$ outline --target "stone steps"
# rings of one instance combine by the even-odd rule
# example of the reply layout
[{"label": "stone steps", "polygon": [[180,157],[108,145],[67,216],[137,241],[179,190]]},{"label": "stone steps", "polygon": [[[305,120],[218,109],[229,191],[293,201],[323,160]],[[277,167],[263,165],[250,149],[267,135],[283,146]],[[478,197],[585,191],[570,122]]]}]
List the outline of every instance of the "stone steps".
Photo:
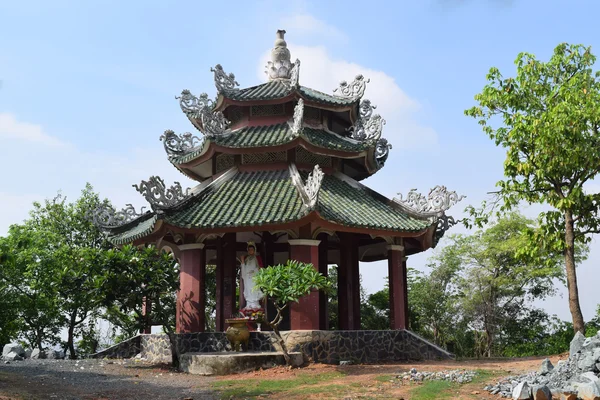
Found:
[{"label": "stone steps", "polygon": [[[270,368],[279,365],[286,365],[285,360],[282,352],[224,352],[202,353],[185,353],[181,355],[180,362],[180,370],[191,374],[204,375],[226,375]],[[291,352],[290,355],[293,367],[301,367],[304,363],[302,352]]]}]

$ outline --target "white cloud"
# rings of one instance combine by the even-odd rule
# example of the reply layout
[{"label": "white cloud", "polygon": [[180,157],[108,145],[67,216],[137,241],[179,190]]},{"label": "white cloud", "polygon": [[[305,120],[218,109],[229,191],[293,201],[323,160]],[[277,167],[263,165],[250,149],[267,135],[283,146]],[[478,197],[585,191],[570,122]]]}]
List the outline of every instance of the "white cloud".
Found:
[{"label": "white cloud", "polygon": [[[288,43],[293,59],[299,58],[301,62],[300,75],[300,84],[327,93],[331,93],[339,86],[339,82],[345,80],[349,82],[353,80],[356,75],[361,74],[370,79],[364,97],[370,99],[372,103],[377,106],[376,112],[380,114],[386,121],[383,135],[393,144],[394,148],[430,148],[437,144],[437,134],[431,127],[421,124],[415,120],[415,114],[420,111],[421,106],[417,100],[410,97],[399,87],[394,78],[383,72],[343,60],[337,60],[332,58],[324,46],[299,46]],[[270,59],[270,50],[263,54],[258,63],[257,75],[261,80],[265,81],[264,67]]]},{"label": "white cloud", "polygon": [[40,125],[33,124],[25,122],[18,121],[14,115],[7,113],[0,113],[0,139],[13,139],[19,141],[23,141],[41,144],[49,146],[58,147],[67,146],[67,143],[45,133]]},{"label": "white cloud", "polygon": [[286,30],[295,34],[312,35],[318,35],[334,41],[348,42],[348,38],[345,33],[333,26],[328,24],[324,21],[320,20],[309,14],[304,13],[300,13],[292,16],[285,17],[281,19],[281,26],[285,27]]},{"label": "white cloud", "polygon": [[[26,163],[21,152],[5,151],[0,158],[0,170],[12,172],[3,175],[3,186],[0,195],[0,236],[5,235],[11,224],[20,223],[27,217],[33,201],[42,201],[47,198],[53,198],[59,191],[71,200],[78,198],[86,183],[91,183],[96,191],[104,198],[108,198],[119,209],[131,202],[139,212],[140,206],[148,206],[144,198],[131,186],[154,175],[160,175],[169,187],[175,181],[180,181],[183,187],[190,187],[197,184],[184,176],[169,163],[162,146],[158,145],[147,148],[128,149],[120,154],[98,152],[92,148],[80,148],[57,140],[38,140],[28,147]],[[41,126],[32,123],[18,122],[19,127],[36,127],[30,131],[41,133],[41,137],[46,137]],[[0,148],[10,149],[12,137],[0,135]],[[57,146],[47,145],[51,143],[61,143]]]}]

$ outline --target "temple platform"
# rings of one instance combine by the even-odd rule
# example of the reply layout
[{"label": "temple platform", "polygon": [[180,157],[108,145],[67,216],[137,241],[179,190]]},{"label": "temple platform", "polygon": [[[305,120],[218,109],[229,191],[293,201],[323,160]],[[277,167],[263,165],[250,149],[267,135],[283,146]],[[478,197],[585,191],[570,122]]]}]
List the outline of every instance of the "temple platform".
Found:
[{"label": "temple platform", "polygon": [[[180,362],[180,371],[192,374],[209,376],[212,375],[226,375],[271,368],[280,365],[285,365],[286,363],[282,352],[238,352],[224,351],[226,352],[206,353],[188,353],[182,354]],[[299,367],[305,363],[302,352],[293,352],[289,354],[292,366]]]},{"label": "temple platform", "polygon": [[[349,360],[355,363],[374,363],[383,362],[452,359],[452,354],[408,330],[356,331],[340,331],[297,330],[281,332],[290,352],[301,352],[305,360],[328,364],[339,364],[340,361]],[[98,358],[129,358],[138,356],[150,362],[171,362],[171,353],[168,337],[163,334],[142,334],[104,350],[92,356]],[[214,354],[218,353],[239,354],[233,352],[225,334],[221,332],[206,332],[204,333],[189,333],[177,335],[179,351],[183,354]],[[272,332],[251,332],[247,354],[254,353],[279,353],[280,349],[275,336]]]}]

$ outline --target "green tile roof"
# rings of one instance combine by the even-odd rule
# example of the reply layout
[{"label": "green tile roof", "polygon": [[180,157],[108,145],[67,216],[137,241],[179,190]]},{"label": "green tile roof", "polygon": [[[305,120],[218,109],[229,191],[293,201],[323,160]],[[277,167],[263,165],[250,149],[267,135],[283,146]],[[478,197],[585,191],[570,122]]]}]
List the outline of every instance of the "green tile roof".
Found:
[{"label": "green tile roof", "polygon": [[251,87],[225,93],[224,96],[232,100],[241,101],[249,101],[272,100],[286,97],[296,91],[300,96],[306,100],[323,104],[347,106],[357,102],[358,100],[335,96],[302,86],[295,88],[289,87],[285,81],[275,80],[266,83]]},{"label": "green tile roof", "polygon": [[302,203],[297,191],[290,178],[287,169],[278,171],[265,171],[245,173],[239,173],[225,182],[215,190],[209,188],[204,192],[192,199],[179,210],[167,212],[165,218],[166,222],[180,227],[193,228],[208,228],[258,226],[273,223],[283,223],[297,220],[303,216]]},{"label": "green tile roof", "polygon": [[[287,169],[276,171],[238,172],[232,177],[216,187],[209,186],[185,202],[170,210],[166,210],[159,216],[168,224],[183,228],[215,229],[233,227],[257,227],[268,224],[278,224],[296,221],[306,215],[301,199]],[[346,226],[380,230],[411,232],[420,231],[430,226],[432,222],[411,217],[391,205],[388,199],[365,187],[347,182],[334,175],[325,175],[319,194],[317,209],[322,218],[328,221]],[[110,237],[111,241],[118,244],[133,241],[151,233],[157,216],[145,220],[123,232]],[[302,178],[306,179],[308,173],[302,172]]]},{"label": "green tile roof", "polygon": [[[244,127],[225,135],[206,140],[221,146],[231,148],[245,148],[268,147],[280,145],[291,142],[294,138],[292,131],[288,123],[283,123],[274,125],[264,126]],[[357,142],[348,140],[336,134],[320,129],[308,127],[304,127],[302,136],[310,143],[318,147],[334,150],[350,152],[358,152],[369,148],[369,145],[363,142]],[[170,157],[170,161],[175,164],[182,164],[190,161],[202,154],[204,150],[204,145],[184,155]]]},{"label": "green tile roof", "polygon": [[[332,175],[325,175],[319,194],[319,213],[326,220],[347,226],[383,230],[406,231],[419,231],[431,225],[430,221],[417,219],[409,216],[391,205],[389,200],[383,196],[365,187],[356,187]],[[304,173],[303,177],[304,181],[308,175]]]},{"label": "green tile roof", "polygon": [[[114,230],[112,235],[109,236],[109,240],[114,244],[119,245],[129,243],[146,236],[152,232],[158,217],[154,214],[147,214],[135,221],[120,228]],[[128,226],[132,226],[128,229],[126,227]]]}]

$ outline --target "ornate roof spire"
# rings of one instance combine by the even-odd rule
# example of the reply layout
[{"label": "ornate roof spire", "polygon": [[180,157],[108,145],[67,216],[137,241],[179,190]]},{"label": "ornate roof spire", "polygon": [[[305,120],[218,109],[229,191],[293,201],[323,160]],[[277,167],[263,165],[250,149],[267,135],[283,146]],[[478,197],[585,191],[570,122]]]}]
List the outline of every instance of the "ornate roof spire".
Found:
[{"label": "ornate roof spire", "polygon": [[291,55],[284,38],[286,31],[284,30],[278,30],[276,34],[276,39],[274,45],[274,47],[271,52],[271,61],[268,62],[265,71],[268,76],[270,81],[278,79],[291,79],[291,71],[293,66],[291,62]]}]

